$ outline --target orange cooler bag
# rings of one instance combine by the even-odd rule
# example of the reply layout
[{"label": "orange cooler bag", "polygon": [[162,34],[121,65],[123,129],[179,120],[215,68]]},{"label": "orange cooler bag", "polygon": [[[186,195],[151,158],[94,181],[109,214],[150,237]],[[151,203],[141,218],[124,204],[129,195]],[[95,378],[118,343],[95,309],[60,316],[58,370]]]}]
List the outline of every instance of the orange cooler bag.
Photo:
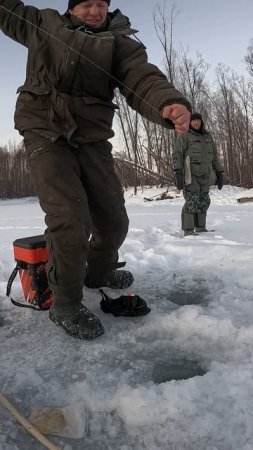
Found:
[{"label": "orange cooler bag", "polygon": [[[18,239],[13,242],[14,252],[14,257],[17,264],[11,275],[7,285],[6,295],[11,298],[12,303],[17,306],[27,307],[39,310],[48,310],[52,303],[52,296],[49,288],[45,266],[48,260],[48,255],[44,235],[38,235],[40,236],[35,236]],[[10,297],[12,284],[18,272],[19,274],[24,296],[24,301],[21,302],[14,300]]]}]

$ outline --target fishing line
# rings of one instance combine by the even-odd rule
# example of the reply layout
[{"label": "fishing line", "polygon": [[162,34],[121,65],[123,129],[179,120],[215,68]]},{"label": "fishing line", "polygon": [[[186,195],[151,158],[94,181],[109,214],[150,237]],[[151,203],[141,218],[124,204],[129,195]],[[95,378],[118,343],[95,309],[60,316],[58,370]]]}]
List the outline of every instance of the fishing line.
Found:
[{"label": "fishing line", "polygon": [[140,100],[152,109],[157,113],[159,113],[162,118],[161,112],[142,97],[135,91],[130,88],[122,82],[116,77],[111,74],[104,69],[89,58],[76,50],[72,47],[66,44],[58,38],[53,35],[47,31],[29,21],[29,20],[22,17],[5,7],[0,5],[0,8],[11,14],[21,20],[22,20],[43,33],[47,36],[53,39],[57,42],[59,43],[69,50],[73,51],[76,54],[91,64],[99,70],[109,77],[118,84],[125,88],[131,93],[133,94]]}]

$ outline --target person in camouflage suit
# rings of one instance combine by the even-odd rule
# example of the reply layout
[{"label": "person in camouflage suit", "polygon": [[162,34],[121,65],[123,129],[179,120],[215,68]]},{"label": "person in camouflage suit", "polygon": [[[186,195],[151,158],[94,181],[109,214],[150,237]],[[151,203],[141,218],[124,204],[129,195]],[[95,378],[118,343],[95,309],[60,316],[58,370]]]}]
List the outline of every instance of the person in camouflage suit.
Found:
[{"label": "person in camouflage suit", "polygon": [[137,32],[132,29],[128,18],[117,9],[113,12],[107,11],[111,0],[69,0],[67,11],[64,15],[53,9],[41,9],[25,5],[21,0],[0,0],[0,29],[9,37],[28,48],[28,57],[25,83],[19,88],[15,114],[15,126],[24,137],[27,164],[36,188],[41,206],[46,215],[46,240],[49,257],[47,268],[48,283],[53,295],[53,304],[49,313],[50,319],[75,338],[88,339],[101,335],[104,331],[101,322],[83,304],[83,285],[90,288],[108,287],[123,288],[130,286],[134,279],[129,271],[116,269],[125,265],[118,262],[118,251],[128,233],[128,219],[125,207],[122,187],[115,173],[111,142],[107,140],[113,137],[112,122],[116,106],[113,102],[115,88],[119,89],[130,106],[148,119],[167,128],[175,128],[178,134],[188,132],[191,106],[181,93],[177,91],[158,68],[148,62],[144,45],[132,36]]},{"label": "person in camouflage suit", "polygon": [[[205,128],[203,120],[199,113],[193,113],[191,116],[189,132],[185,135],[178,137],[173,153],[173,162],[177,189],[183,189],[185,203],[183,207],[181,216],[182,220],[182,228],[185,236],[208,231],[206,228],[206,221],[207,211],[210,205],[209,189],[211,184],[215,182],[220,190],[223,185],[223,168],[219,160],[217,153],[217,149],[211,134]],[[212,177],[215,176],[215,181]]]}]

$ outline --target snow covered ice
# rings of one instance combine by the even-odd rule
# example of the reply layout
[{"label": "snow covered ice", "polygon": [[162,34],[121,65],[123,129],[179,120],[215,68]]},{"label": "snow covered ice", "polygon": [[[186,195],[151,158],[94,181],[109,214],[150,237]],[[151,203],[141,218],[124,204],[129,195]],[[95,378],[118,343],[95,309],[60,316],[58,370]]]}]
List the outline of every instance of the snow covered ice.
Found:
[{"label": "snow covered ice", "polygon": [[[12,244],[15,239],[44,233],[44,216],[36,199],[0,201],[0,298],[0,390],[27,418],[35,405],[60,407],[85,401],[88,414],[87,430],[83,439],[73,440],[50,436],[50,440],[65,450],[253,450],[253,410],[252,406],[253,384],[253,279],[252,275],[253,255],[253,203],[238,204],[236,199],[241,193],[249,195],[249,191],[225,186],[221,192],[211,189],[212,204],[208,212],[207,226],[216,232],[182,238],[180,231],[180,215],[183,202],[182,197],[171,200],[144,202],[144,197],[151,197],[165,190],[146,189],[135,197],[130,189],[125,195],[130,221],[129,234],[120,252],[121,260],[127,260],[127,268],[135,275],[135,284],[129,289],[145,299],[152,310],[149,315],[139,318],[118,318],[103,314],[99,307],[100,293],[84,288],[85,303],[103,322],[106,334],[91,342],[75,340],[48,320],[48,313],[17,308],[5,297],[6,283],[14,267]],[[41,446],[0,405],[0,450],[41,450]],[[199,375],[186,379],[171,379],[172,367],[187,373],[193,368],[199,369]],[[107,291],[113,298],[130,291]],[[17,295],[19,283],[17,279],[14,290]]]}]

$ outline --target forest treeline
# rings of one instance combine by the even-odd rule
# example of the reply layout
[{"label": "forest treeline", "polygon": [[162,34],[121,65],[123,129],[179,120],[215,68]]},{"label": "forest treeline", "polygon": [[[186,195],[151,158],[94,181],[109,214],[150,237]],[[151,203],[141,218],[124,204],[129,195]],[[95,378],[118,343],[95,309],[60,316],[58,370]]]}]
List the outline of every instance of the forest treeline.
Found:
[{"label": "forest treeline", "polygon": [[[177,11],[175,5],[170,9],[169,16],[164,2],[164,6],[157,6],[153,17],[156,34],[163,53],[164,65],[163,70],[169,79],[190,101],[194,110],[202,114],[207,128],[212,134],[216,141],[219,153],[225,169],[225,180],[227,184],[251,188],[253,184],[253,39],[245,51],[245,63],[248,69],[248,77],[239,75],[233,70],[223,65],[219,65],[216,69],[215,81],[210,85],[209,78],[210,68],[203,56],[197,53],[194,58],[187,49],[174,47],[173,34],[176,23]],[[176,137],[175,133],[150,122],[129,107],[120,92],[116,92],[115,100],[119,108],[116,112],[117,150],[114,154],[116,170],[124,187],[158,184],[166,185],[173,184],[172,153]],[[26,166],[23,142],[19,144],[12,143],[0,148],[0,198],[16,198],[36,195]]]}]

